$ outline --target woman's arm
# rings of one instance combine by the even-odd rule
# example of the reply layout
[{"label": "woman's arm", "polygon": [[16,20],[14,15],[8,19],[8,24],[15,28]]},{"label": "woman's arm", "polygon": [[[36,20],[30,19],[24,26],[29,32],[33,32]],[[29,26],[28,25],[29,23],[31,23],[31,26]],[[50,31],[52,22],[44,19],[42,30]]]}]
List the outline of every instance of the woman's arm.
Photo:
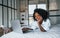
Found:
[{"label": "woman's arm", "polygon": [[46,32],[46,30],[40,25],[39,24],[40,29],[42,32]]},{"label": "woman's arm", "polygon": [[42,32],[46,32],[46,31],[41,25],[43,21],[44,20],[40,20],[39,22],[38,20],[38,25],[40,29]]},{"label": "woman's arm", "polygon": [[28,28],[22,28],[22,32],[23,31],[33,30],[34,29]]}]

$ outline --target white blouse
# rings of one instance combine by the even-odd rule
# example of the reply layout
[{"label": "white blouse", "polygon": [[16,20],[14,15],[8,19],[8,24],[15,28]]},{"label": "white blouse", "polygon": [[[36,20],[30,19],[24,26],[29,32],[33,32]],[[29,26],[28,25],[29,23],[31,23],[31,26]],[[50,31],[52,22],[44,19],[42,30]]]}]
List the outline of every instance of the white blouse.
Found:
[{"label": "white blouse", "polygon": [[[48,31],[51,25],[50,20],[48,18],[47,20],[42,22],[41,26],[47,31]],[[37,21],[33,21],[35,22],[31,23],[31,25],[30,25],[33,30],[36,30],[34,29],[39,28]]]}]

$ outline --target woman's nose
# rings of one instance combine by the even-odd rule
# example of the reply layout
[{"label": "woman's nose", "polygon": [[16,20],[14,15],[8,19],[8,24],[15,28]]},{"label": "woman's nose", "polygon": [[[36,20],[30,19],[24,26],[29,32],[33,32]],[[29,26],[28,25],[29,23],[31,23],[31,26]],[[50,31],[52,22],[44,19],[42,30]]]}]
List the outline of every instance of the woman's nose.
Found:
[{"label": "woman's nose", "polygon": [[39,17],[36,17],[36,19],[39,19]]}]

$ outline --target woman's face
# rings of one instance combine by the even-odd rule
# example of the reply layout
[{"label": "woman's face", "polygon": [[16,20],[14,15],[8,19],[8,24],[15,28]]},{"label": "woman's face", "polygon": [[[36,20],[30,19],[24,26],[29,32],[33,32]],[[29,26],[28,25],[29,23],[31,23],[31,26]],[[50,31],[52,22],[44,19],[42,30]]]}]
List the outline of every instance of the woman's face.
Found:
[{"label": "woman's face", "polygon": [[38,21],[42,20],[42,16],[40,16],[36,11],[35,15],[35,19]]}]

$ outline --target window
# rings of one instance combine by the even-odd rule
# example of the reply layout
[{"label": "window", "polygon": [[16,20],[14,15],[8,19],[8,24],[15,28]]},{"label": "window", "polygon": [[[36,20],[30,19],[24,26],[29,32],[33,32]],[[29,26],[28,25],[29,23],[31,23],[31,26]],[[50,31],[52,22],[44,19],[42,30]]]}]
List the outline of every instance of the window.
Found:
[{"label": "window", "polygon": [[8,8],[8,12],[9,14],[8,13],[9,16],[8,22],[9,20],[8,24],[9,22],[9,27],[11,27],[10,20],[11,22],[11,8]]},{"label": "window", "polygon": [[29,5],[29,23],[30,25],[33,21],[33,17],[30,17],[33,15],[34,11],[35,8],[36,10],[36,5]]},{"label": "window", "polygon": [[15,0],[12,0],[12,8],[14,8],[14,6]]},{"label": "window", "polygon": [[17,19],[17,12],[16,14],[17,10],[16,5],[16,0],[0,0],[0,25],[4,25],[6,27],[11,27],[10,22],[13,18],[13,20]]},{"label": "window", "polygon": [[47,10],[46,8],[46,4],[38,4],[38,7],[36,8],[41,8]]},{"label": "window", "polygon": [[0,6],[0,25],[2,25],[2,6]]},{"label": "window", "polygon": [[14,10],[12,8],[12,20],[14,20]]},{"label": "window", "polygon": [[0,4],[2,4],[2,0],[0,0]]},{"label": "window", "polygon": [[7,19],[8,21],[7,16],[7,7],[3,7],[4,12],[3,10],[4,16],[4,26],[7,27]]},{"label": "window", "polygon": [[11,7],[11,0],[8,0],[8,6]]},{"label": "window", "polygon": [[36,5],[29,5],[29,14],[33,14],[34,10],[36,7]]},{"label": "window", "polygon": [[3,0],[3,5],[6,5],[7,7],[7,0]]}]

